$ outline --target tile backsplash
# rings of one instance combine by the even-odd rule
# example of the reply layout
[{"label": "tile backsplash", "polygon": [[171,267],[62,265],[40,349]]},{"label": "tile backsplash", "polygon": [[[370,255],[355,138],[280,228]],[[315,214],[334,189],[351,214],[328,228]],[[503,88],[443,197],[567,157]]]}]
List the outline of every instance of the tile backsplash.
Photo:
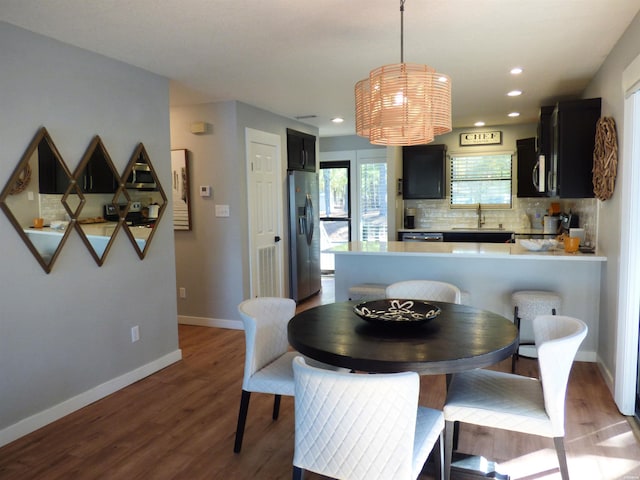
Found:
[{"label": "tile backsplash", "polygon": [[[489,229],[500,227],[517,232],[528,232],[532,230],[542,230],[542,217],[548,213],[552,201],[560,203],[560,212],[571,212],[579,215],[579,226],[585,229],[585,240],[590,243],[597,244],[597,199],[518,198],[514,196],[511,209],[482,209],[484,220],[483,228]],[[415,229],[443,230],[455,227],[477,227],[478,216],[475,209],[468,209],[450,208],[449,198],[439,200],[404,200],[404,208],[416,208]]]}]

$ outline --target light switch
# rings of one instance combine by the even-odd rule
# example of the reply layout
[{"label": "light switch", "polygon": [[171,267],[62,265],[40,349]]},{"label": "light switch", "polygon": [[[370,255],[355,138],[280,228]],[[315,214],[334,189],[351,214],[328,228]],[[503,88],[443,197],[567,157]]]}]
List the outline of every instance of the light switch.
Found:
[{"label": "light switch", "polygon": [[215,205],[215,213],[216,217],[229,217],[230,214],[229,205]]}]

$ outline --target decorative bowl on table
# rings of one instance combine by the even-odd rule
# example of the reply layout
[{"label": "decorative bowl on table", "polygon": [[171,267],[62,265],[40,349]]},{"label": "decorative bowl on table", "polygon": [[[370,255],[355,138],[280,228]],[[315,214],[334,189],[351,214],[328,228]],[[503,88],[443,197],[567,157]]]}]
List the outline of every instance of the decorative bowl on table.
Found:
[{"label": "decorative bowl on table", "polygon": [[559,243],[554,239],[520,239],[519,242],[521,246],[530,251],[546,251],[556,247]]},{"label": "decorative bowl on table", "polygon": [[354,312],[364,320],[381,325],[419,325],[429,321],[437,317],[440,313],[440,308],[427,302],[419,300],[403,299],[383,299],[360,303],[354,307]]}]

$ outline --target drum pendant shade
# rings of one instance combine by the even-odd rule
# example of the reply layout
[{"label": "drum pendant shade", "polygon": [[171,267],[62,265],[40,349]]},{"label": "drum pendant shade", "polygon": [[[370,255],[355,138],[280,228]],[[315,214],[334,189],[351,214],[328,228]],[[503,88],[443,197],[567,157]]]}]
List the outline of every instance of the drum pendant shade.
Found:
[{"label": "drum pendant shade", "polygon": [[[451,82],[448,76],[439,73],[433,68],[426,65],[400,62],[402,63],[382,66],[371,71],[368,77],[356,83],[355,88],[356,120],[356,134],[368,138],[372,144],[393,146],[425,144],[433,141],[435,136],[451,131]],[[405,2],[401,0],[401,13]]]}]

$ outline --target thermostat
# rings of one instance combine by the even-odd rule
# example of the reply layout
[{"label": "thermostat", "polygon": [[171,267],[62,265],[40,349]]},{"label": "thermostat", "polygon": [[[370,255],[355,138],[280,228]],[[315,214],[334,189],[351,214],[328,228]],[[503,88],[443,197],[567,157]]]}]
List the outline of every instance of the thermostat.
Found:
[{"label": "thermostat", "polygon": [[203,197],[210,197],[211,195],[211,186],[207,186],[200,186],[200,196]]}]

